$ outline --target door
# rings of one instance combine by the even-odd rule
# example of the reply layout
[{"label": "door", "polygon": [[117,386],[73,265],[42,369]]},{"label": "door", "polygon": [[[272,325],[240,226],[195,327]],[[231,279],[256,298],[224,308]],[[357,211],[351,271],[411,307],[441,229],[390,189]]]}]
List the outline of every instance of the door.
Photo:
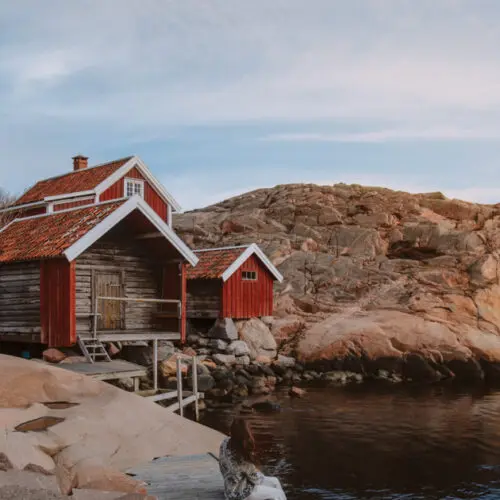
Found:
[{"label": "door", "polygon": [[[98,317],[98,330],[119,330],[124,329],[125,324],[124,317],[124,301],[104,299],[98,301],[98,313],[101,313]],[[95,292],[98,297],[124,297],[123,288],[123,276],[121,272],[97,272],[95,275]]]}]

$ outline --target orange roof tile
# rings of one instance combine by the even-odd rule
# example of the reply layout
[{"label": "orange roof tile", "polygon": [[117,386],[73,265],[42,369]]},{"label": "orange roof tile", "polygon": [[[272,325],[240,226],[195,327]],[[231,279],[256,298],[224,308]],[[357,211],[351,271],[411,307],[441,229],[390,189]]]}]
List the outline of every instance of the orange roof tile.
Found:
[{"label": "orange roof tile", "polygon": [[126,201],[121,200],[116,202],[104,203],[88,207],[59,212],[49,215],[16,220],[0,231],[0,263],[31,260],[35,260],[60,256],[70,247]]},{"label": "orange roof tile", "polygon": [[221,278],[226,269],[249,247],[247,246],[242,247],[232,247],[217,249],[195,250],[195,253],[199,260],[198,264],[194,267],[189,267],[187,273],[187,279],[214,279]]},{"label": "orange roof tile", "polygon": [[75,171],[59,176],[39,181],[18,199],[14,205],[18,205],[40,201],[49,196],[53,196],[92,190],[133,157],[128,157],[97,166]]}]

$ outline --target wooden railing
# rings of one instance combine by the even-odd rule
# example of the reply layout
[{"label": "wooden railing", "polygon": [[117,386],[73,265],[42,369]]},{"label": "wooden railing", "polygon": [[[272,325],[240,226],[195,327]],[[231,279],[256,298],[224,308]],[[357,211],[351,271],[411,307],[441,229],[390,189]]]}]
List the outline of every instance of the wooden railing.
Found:
[{"label": "wooden railing", "polygon": [[198,391],[198,387],[197,356],[192,356],[192,374],[191,372],[193,391],[186,393],[183,391],[182,368],[181,358],[176,360],[177,390],[151,395],[153,396],[145,396],[150,400],[155,402],[171,400],[177,398],[177,402],[173,403],[165,408],[171,412],[178,411],[181,417],[184,413],[184,407],[190,404],[194,403],[195,407],[195,413],[196,421],[199,421],[199,400],[204,398],[204,394],[199,392]]},{"label": "wooden railing", "polygon": [[94,303],[94,312],[91,314],[93,322],[92,332],[95,339],[98,333],[98,318],[103,315],[99,311],[99,305],[100,301],[107,300],[123,302],[148,303],[169,304],[177,304],[177,311],[174,313],[163,311],[159,311],[154,313],[157,318],[176,318],[179,322],[179,333],[181,329],[182,309],[182,301],[173,299],[163,299],[141,298],[120,297],[104,296],[96,296]]}]

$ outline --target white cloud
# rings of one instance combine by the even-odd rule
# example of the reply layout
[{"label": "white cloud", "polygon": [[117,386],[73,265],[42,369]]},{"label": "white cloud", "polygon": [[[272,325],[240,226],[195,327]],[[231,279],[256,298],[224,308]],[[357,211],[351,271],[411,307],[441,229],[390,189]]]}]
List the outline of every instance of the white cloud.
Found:
[{"label": "white cloud", "polygon": [[[92,92],[93,86],[84,87],[75,100],[64,100],[64,89],[56,89],[40,107],[50,116],[105,119],[120,123],[126,114],[133,113],[138,126],[167,124],[255,120],[398,119],[408,126],[416,120],[425,120],[428,126],[439,117],[448,127],[458,120],[467,125],[471,114],[494,113],[494,122],[499,125],[500,89],[500,64],[495,48],[500,43],[500,29],[488,13],[472,8],[467,0],[447,1],[353,1],[317,0],[307,5],[301,0],[210,1],[156,2],[145,0],[143,9],[134,8],[135,1],[107,2],[104,9],[48,5],[46,12],[20,28],[21,32],[32,29],[39,38],[41,53],[34,58],[32,45],[13,46],[12,53],[28,64],[21,64],[15,78],[31,80],[65,78],[87,67],[94,68],[93,81],[107,85]],[[45,89],[39,88],[41,101]]]},{"label": "white cloud", "polygon": [[292,133],[270,134],[261,139],[265,141],[286,142],[323,142],[346,143],[382,143],[394,141],[444,141],[467,140],[500,140],[500,128],[496,130],[486,128],[466,129],[447,127],[441,128],[417,129],[410,130],[400,129],[386,129],[374,131],[360,132],[336,133]]}]

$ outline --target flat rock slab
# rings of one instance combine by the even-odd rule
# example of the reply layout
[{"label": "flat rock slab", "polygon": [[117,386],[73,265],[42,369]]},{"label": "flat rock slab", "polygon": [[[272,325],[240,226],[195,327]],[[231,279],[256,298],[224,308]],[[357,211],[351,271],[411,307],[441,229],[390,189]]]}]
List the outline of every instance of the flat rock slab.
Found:
[{"label": "flat rock slab", "polygon": [[148,494],[156,496],[160,500],[224,500],[224,484],[219,468],[219,464],[216,458],[210,454],[169,457],[160,458],[141,466],[136,467],[127,471],[133,478],[146,482]]}]

